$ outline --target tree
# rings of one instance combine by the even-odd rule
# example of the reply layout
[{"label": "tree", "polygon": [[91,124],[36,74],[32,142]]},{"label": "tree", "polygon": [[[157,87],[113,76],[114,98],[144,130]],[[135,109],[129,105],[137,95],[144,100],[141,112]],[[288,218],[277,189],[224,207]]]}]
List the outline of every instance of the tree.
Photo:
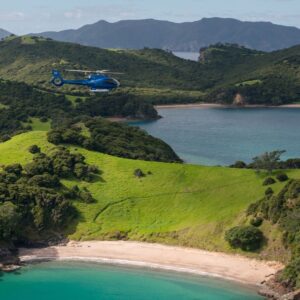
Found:
[{"label": "tree", "polygon": [[37,145],[33,145],[29,147],[28,151],[33,154],[40,153],[41,151],[40,147],[37,146]]},{"label": "tree", "polygon": [[247,164],[245,162],[241,161],[237,161],[232,165],[229,167],[234,168],[241,168],[239,169],[247,168]]},{"label": "tree", "polygon": [[21,165],[19,164],[11,164],[13,165],[9,165],[4,168],[4,170],[8,173],[12,173],[18,176],[20,176],[22,172],[23,169]]},{"label": "tree", "polygon": [[253,158],[253,162],[252,164],[255,169],[259,172],[261,170],[267,170],[270,175],[273,171],[275,169],[279,166],[280,160],[281,155],[287,151],[283,150],[277,150],[275,151],[269,152],[265,152],[265,153],[259,156]]},{"label": "tree", "polygon": [[0,205],[0,239],[7,240],[13,238],[18,230],[19,218],[20,217],[17,211],[17,206],[16,206],[10,202],[4,202],[6,203]]},{"label": "tree", "polygon": [[225,240],[234,248],[241,248],[242,250],[249,251],[253,251],[259,249],[262,243],[263,239],[263,233],[257,228],[253,226],[238,226],[232,228],[225,233]]}]

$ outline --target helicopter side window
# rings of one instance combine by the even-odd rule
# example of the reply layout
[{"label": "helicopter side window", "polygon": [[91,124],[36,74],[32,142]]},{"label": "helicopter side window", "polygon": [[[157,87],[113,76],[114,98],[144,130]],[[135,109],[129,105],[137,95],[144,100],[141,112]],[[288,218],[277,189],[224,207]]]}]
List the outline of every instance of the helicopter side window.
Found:
[{"label": "helicopter side window", "polygon": [[107,79],[106,82],[106,83],[111,84],[115,84],[116,83],[115,80],[111,79]]}]

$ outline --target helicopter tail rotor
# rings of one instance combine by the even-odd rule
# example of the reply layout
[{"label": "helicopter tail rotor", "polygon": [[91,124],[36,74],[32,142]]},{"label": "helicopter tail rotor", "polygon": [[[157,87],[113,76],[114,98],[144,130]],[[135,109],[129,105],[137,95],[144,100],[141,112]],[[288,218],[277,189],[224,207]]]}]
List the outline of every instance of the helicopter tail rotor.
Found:
[{"label": "helicopter tail rotor", "polygon": [[51,83],[58,87],[60,87],[64,85],[64,80],[59,71],[57,70],[53,70],[52,73],[53,76],[51,80]]}]

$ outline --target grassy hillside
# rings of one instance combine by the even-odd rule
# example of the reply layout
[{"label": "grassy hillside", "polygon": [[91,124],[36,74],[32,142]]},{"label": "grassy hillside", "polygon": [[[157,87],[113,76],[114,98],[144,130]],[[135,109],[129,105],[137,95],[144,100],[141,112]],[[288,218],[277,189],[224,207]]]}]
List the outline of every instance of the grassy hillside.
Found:
[{"label": "grassy hillside", "polygon": [[[49,82],[51,77],[51,69],[56,68],[61,70],[73,68],[94,70],[101,69],[107,69],[127,73],[120,78],[123,86],[140,87],[153,87],[181,89],[190,89],[195,90],[204,88],[208,83],[207,79],[198,72],[195,72],[198,63],[184,60],[162,50],[154,50],[146,49],[138,51],[132,50],[108,50],[90,47],[81,46],[76,44],[57,42],[40,38],[22,37],[4,41],[0,43],[0,77],[11,80],[24,81],[30,84],[36,84],[50,88],[52,87]],[[64,74],[70,77],[73,74]]]},{"label": "grassy hillside", "polygon": [[[234,45],[225,45],[219,44],[201,50],[201,63],[181,59],[170,53],[157,49],[129,50],[108,50],[55,41],[36,37],[14,37],[0,42],[0,78],[25,82],[52,91],[58,92],[87,93],[87,89],[75,87],[64,87],[58,90],[49,83],[52,68],[56,68],[60,70],[71,69],[107,69],[126,73],[118,78],[121,82],[122,86],[117,93],[133,95],[154,103],[169,103],[205,101],[232,103],[237,93],[241,93],[249,103],[281,104],[299,101],[300,70],[300,46],[269,53],[248,49]],[[64,73],[69,78],[80,78],[80,76],[68,73]],[[245,84],[247,88],[241,89]]]},{"label": "grassy hillside", "polygon": [[[87,163],[97,165],[102,171],[101,180],[90,183],[71,180],[65,180],[64,184],[70,187],[76,184],[80,187],[87,187],[95,199],[95,203],[87,205],[81,202],[74,203],[80,212],[79,224],[70,227],[68,233],[70,238],[79,240],[102,239],[120,239],[120,238],[185,245],[213,250],[232,251],[224,241],[224,234],[225,230],[244,221],[244,213],[249,205],[262,197],[265,189],[262,185],[263,177],[250,170],[210,167],[137,161],[118,158],[78,148],[71,147],[72,151],[81,153],[86,157]],[[27,150],[30,145],[37,144],[46,152],[51,152],[54,146],[46,141],[46,132],[40,131],[33,131],[16,136],[11,140],[0,144],[0,164],[23,163],[31,160],[32,156]],[[268,248],[261,254],[270,257],[277,254],[283,255],[284,252],[279,244],[279,234],[266,223],[262,226],[266,234],[270,238]],[[138,167],[145,173],[152,173],[143,178],[134,177],[134,172]],[[293,171],[288,174],[294,178],[300,178],[300,171]],[[278,183],[274,186],[274,191],[279,191],[284,184]]]}]

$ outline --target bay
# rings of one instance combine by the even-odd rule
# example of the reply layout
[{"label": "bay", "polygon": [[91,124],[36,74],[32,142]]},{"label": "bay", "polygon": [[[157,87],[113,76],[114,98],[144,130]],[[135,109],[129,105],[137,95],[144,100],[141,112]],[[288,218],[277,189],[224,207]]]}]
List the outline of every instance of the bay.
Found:
[{"label": "bay", "polygon": [[126,300],[148,299],[165,300],[221,300],[258,300],[262,298],[257,295],[255,290],[244,286],[221,280],[196,276],[181,274],[113,266],[91,263],[69,262],[46,262],[38,264],[30,265],[21,269],[17,274],[12,273],[3,275],[0,279],[0,291],[1,299],[10,300],[83,300],[107,300],[123,299]]},{"label": "bay", "polygon": [[159,120],[150,122],[135,122],[130,124],[143,128],[152,135],[161,139],[168,143],[183,160],[188,163],[207,165],[228,165],[233,163],[238,160],[242,160],[249,163],[253,157],[261,154],[267,151],[280,150],[287,150],[282,159],[300,157],[300,109],[295,108],[193,108],[166,108],[157,110],[163,118]]}]

